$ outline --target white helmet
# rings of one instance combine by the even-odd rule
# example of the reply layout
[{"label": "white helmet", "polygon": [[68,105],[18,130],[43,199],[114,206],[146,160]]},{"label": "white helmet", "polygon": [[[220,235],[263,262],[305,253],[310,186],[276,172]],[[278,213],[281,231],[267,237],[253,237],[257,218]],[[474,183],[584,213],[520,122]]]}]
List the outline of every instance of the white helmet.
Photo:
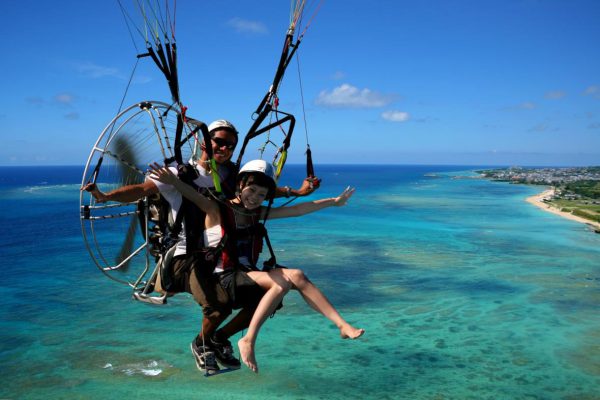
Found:
[{"label": "white helmet", "polygon": [[208,127],[208,130],[210,134],[214,131],[219,130],[221,129],[230,131],[237,135],[238,133],[236,129],[232,123],[226,120],[216,120],[211,123]]},{"label": "white helmet", "polygon": [[239,172],[237,178],[238,182],[242,181],[248,174],[253,173],[257,173],[264,176],[266,178],[266,182],[269,188],[270,194],[268,195],[273,196],[275,191],[276,185],[275,169],[272,164],[269,163],[264,160],[257,159],[250,161],[243,165]]}]

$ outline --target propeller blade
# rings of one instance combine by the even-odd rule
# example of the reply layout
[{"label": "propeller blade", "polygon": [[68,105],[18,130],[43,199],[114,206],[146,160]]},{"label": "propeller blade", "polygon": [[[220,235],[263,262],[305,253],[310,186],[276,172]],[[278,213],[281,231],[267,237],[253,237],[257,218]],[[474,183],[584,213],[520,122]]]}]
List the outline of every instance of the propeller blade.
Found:
[{"label": "propeller blade", "polygon": [[[137,168],[139,164],[137,158],[134,145],[128,139],[124,134],[123,136],[117,136],[113,141],[114,152],[119,155],[120,160],[122,161],[119,165],[122,185],[129,185],[143,182],[143,176],[140,175]],[[132,254],[135,236],[137,228],[138,222],[141,224],[144,219],[134,215],[131,219],[123,243],[116,259],[116,264],[120,263]],[[127,271],[129,264],[129,260],[119,269],[123,271]],[[143,212],[138,205],[138,213]]]},{"label": "propeller blade", "polygon": [[127,185],[139,183],[144,179],[139,172],[138,165],[139,165],[136,154],[134,145],[130,142],[128,138],[124,136],[118,136],[113,141],[112,147],[114,148],[114,153],[119,155],[120,162],[119,165],[119,173],[120,171],[122,185]]},{"label": "propeller blade", "polygon": [[[116,263],[118,264],[128,257],[132,253],[134,241],[138,223],[136,216],[132,216],[127,232],[126,236],[119,253],[116,259]],[[122,265],[120,270],[127,271],[129,266],[129,261]]]}]

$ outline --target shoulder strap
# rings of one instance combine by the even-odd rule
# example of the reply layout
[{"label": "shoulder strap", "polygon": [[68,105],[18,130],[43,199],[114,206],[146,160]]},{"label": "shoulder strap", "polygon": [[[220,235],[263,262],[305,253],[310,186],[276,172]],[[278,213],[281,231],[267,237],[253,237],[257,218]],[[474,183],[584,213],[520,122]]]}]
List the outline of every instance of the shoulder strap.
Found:
[{"label": "shoulder strap", "polygon": [[[198,221],[204,221],[205,213],[189,200],[182,196],[182,203],[174,224],[173,231],[177,236],[181,232],[183,225],[183,221],[185,221],[186,248],[186,252],[190,253],[204,247],[202,234],[204,226],[204,223],[198,223]],[[190,185],[197,190],[201,189],[193,182],[199,175],[195,168],[191,164],[187,163],[178,166],[178,178],[184,182]]]},{"label": "shoulder strap", "polygon": [[263,263],[263,269],[264,271],[268,271],[276,267],[277,267],[277,262],[276,257],[269,238],[268,235],[266,228],[263,224],[259,224],[262,228],[262,236],[264,239],[266,243],[270,253],[270,258],[264,262]]},{"label": "shoulder strap", "polygon": [[[177,166],[178,171],[177,175],[179,179],[197,189],[197,187],[194,183],[194,180],[198,177],[198,173],[192,165],[188,163],[185,164],[179,165]],[[185,209],[187,208],[186,202],[189,203],[186,198],[182,196],[182,203],[175,220],[171,228],[171,235],[177,237],[181,231],[185,213]]]},{"label": "shoulder strap", "polygon": [[235,197],[236,187],[236,178],[238,173],[238,169],[236,165],[230,161],[225,162],[227,163],[222,164],[227,171],[227,175],[224,181],[221,182],[222,189],[223,193],[227,199],[232,199]]},{"label": "shoulder strap", "polygon": [[237,245],[237,236],[235,219],[234,212],[226,202],[219,204],[221,215],[221,222],[224,232],[224,239],[226,236],[227,239],[224,243],[223,247],[227,254],[228,260],[227,261],[231,263],[237,263],[238,256]]}]

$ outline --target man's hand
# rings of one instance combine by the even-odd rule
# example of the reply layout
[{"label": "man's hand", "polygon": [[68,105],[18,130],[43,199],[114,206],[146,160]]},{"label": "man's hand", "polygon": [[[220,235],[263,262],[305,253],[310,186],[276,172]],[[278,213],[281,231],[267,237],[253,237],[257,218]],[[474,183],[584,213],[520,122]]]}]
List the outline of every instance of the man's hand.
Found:
[{"label": "man's hand", "polygon": [[97,185],[94,183],[88,183],[82,188],[80,189],[86,191],[90,193],[95,199],[97,203],[103,203],[107,201],[106,195],[98,189]]},{"label": "man's hand", "polygon": [[298,196],[306,196],[312,194],[315,190],[319,188],[321,181],[319,178],[315,177],[311,177],[304,179],[304,180],[300,188],[300,189],[297,190]]}]

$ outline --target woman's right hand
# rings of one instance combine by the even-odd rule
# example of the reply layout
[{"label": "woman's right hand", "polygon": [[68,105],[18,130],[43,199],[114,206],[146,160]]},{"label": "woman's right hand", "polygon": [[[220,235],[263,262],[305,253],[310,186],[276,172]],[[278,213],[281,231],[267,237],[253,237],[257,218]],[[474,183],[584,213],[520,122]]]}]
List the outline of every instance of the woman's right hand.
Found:
[{"label": "woman's right hand", "polygon": [[178,180],[177,176],[167,167],[161,165],[155,162],[149,165],[150,171],[150,177],[159,181],[163,183],[174,185]]}]

